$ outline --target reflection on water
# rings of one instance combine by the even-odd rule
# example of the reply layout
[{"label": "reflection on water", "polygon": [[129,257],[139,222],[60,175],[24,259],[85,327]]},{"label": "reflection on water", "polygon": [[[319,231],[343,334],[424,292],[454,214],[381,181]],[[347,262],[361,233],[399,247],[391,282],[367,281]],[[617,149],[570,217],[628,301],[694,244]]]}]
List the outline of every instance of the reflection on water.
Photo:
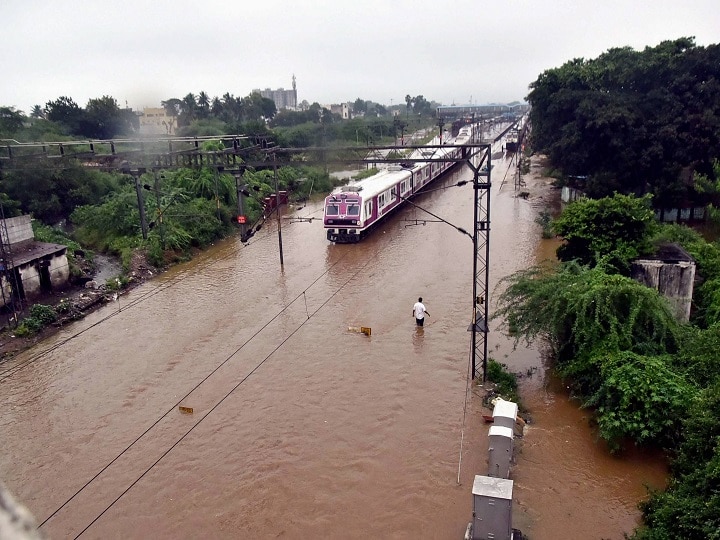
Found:
[{"label": "reflection on water", "polygon": [[413,332],[412,336],[412,340],[414,348],[416,352],[420,351],[423,345],[424,337],[425,332],[424,327],[418,326],[416,325]]}]

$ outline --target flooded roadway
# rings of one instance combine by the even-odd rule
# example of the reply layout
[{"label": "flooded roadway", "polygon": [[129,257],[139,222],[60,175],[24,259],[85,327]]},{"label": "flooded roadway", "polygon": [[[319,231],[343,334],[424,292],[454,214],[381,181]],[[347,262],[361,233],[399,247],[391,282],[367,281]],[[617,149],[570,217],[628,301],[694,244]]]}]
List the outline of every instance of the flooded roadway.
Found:
[{"label": "flooded roadway", "polygon": [[[320,220],[283,224],[284,269],[279,264],[277,235],[270,223],[245,247],[236,238],[220,243],[188,264],[181,264],[0,367],[0,441],[0,479],[32,511],[50,538],[418,538],[459,539],[472,515],[472,479],[486,470],[487,440],[479,392],[471,392],[463,423],[470,340],[467,330],[472,304],[472,244],[468,238],[442,223],[409,224],[429,217],[416,208],[406,208],[360,245],[332,245],[326,241]],[[534,349],[513,350],[507,339],[494,330],[489,337],[489,354],[518,371],[534,373],[523,381],[523,397],[533,416],[515,469],[515,525],[536,540],[561,538],[620,538],[637,524],[636,502],[645,494],[643,484],[661,485],[665,472],[661,459],[645,456],[613,458],[595,440],[585,417],[545,373],[540,352]],[[516,198],[508,160],[495,160],[491,214],[491,291],[499,278],[552,253],[552,244],[541,244],[535,217],[545,204],[531,185],[529,199]],[[468,185],[421,195],[415,202],[460,227],[472,230],[472,187]],[[410,308],[421,295],[431,314],[423,331],[416,330]],[[455,171],[440,186],[471,178],[469,169]],[[310,205],[298,214],[321,217],[320,204]],[[348,331],[351,326],[371,326],[371,337]],[[457,480],[463,425],[464,439],[459,486]],[[192,415],[179,412],[178,406],[192,407]]]}]

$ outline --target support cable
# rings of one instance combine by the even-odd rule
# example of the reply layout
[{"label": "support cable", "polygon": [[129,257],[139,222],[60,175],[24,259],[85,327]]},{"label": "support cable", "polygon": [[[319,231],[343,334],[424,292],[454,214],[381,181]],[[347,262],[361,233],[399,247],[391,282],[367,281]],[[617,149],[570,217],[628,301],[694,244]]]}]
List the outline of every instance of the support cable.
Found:
[{"label": "support cable", "polygon": [[[0,383],[1,383],[16,373],[58,349],[82,334],[96,327],[117,315],[121,312],[136,306],[151,298],[180,283],[189,277],[189,275],[177,276],[171,280],[158,286],[136,298],[123,307],[118,306],[118,310],[113,312],[89,326],[68,337],[28,359],[0,372]],[[237,255],[239,250],[230,253],[222,257],[206,263],[200,270],[209,267],[210,265]],[[242,244],[242,247],[246,248],[258,241],[254,241],[255,242]],[[269,237],[262,237],[263,241]]]},{"label": "support cable", "polygon": [[[174,443],[152,464],[99,514],[83,529],[73,538],[77,539],[83,534],[131,489],[166,456],[231,395],[271,357],[278,350],[292,337],[316,314],[333,298],[349,284],[359,273],[363,271],[368,264],[375,259],[370,258],[355,272],[332,294],[304,321],[292,332],[285,338],[264,358],[230,390],[204,415]],[[233,357],[248,342],[246,342],[227,359],[226,361]],[[47,522],[53,516],[49,516],[43,523]],[[295,301],[300,295],[297,296],[291,303]],[[98,476],[96,475],[90,482]],[[250,339],[258,334],[256,333]],[[323,275],[329,271],[328,269]]]},{"label": "support cable", "polygon": [[429,211],[414,203],[407,198],[402,196],[403,195],[398,195],[400,199],[407,202],[413,206],[429,214],[434,217],[440,221],[449,225],[454,228],[459,232],[468,236],[472,241],[473,236],[461,227],[457,226]]},{"label": "support cable", "polygon": [[466,385],[463,408],[463,414],[461,428],[461,433],[457,481],[457,485],[461,485],[460,479],[463,450],[464,434],[466,417],[468,398],[470,392],[472,379],[473,379],[472,368],[472,343],[471,343],[468,355],[468,367],[466,377]]},{"label": "support cable", "polygon": [[[344,254],[334,263],[321,274],[299,294],[251,336],[230,355],[218,365],[175,403],[151,425],[90,479],[38,526],[40,528],[72,501],[77,496],[123,455],[133,447],[138,442],[162,420],[173,411],[193,392],[229,361],[268,326],[287,310],[295,302],[302,296],[324,276],[328,273],[350,253],[349,251]],[[250,373],[251,375],[267,358]],[[309,315],[306,321],[310,319],[311,315]],[[276,348],[270,354],[275,352]],[[326,301],[321,307],[325,305]]]}]

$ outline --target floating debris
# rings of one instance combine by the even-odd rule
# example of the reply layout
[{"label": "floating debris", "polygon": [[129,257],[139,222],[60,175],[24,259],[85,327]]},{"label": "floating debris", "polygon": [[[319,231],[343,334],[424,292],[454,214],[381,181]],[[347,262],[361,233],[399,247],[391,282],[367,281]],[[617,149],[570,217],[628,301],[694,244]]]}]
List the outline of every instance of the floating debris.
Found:
[{"label": "floating debris", "polygon": [[369,327],[358,327],[350,326],[349,328],[348,326],[348,331],[354,332],[361,333],[365,334],[367,336],[371,336],[371,328]]}]

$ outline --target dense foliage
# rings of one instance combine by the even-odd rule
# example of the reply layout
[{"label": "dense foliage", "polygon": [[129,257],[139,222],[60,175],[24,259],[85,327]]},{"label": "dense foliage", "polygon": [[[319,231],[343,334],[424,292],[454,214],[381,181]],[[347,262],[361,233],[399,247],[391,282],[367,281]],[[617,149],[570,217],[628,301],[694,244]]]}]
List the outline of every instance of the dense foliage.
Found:
[{"label": "dense foliage", "polygon": [[720,154],[720,45],[696,46],[692,38],[681,38],[637,51],[628,47],[611,49],[593,60],[575,59],[558,68],[546,70],[532,83],[528,99],[531,105],[532,142],[535,149],[548,155],[554,164],[568,176],[584,177],[584,189],[592,196],[606,196],[614,192],[642,194],[649,192],[655,194],[654,203],[660,207],[691,203],[700,198],[693,186],[693,172],[714,175],[712,163]]},{"label": "dense foliage", "polygon": [[[234,220],[237,213],[237,191],[234,177],[212,168],[170,170],[146,173],[138,180],[143,187],[143,203],[148,226],[148,239],[143,241],[138,202],[134,179],[126,175],[116,190],[110,193],[99,203],[78,206],[71,214],[70,221],[76,228],[75,235],[82,243],[100,251],[121,254],[126,261],[133,249],[143,246],[147,248],[152,262],[163,266],[170,259],[185,256],[191,248],[206,246],[234,229]],[[325,172],[305,167],[280,167],[277,173],[277,189],[290,191],[295,199],[303,199],[310,195],[314,187],[318,191],[329,191],[333,184]],[[245,213],[253,225],[264,216],[263,198],[275,192],[275,179],[273,170],[245,171],[243,180],[250,195],[245,200]]]},{"label": "dense foliage", "polygon": [[503,318],[507,328],[516,338],[531,341],[539,337],[545,339],[552,347],[557,358],[558,368],[564,375],[573,377],[583,393],[589,394],[595,391],[600,383],[594,355],[598,351],[631,351],[641,354],[660,354],[677,350],[677,325],[665,300],[656,292],[627,277],[606,273],[602,267],[589,268],[573,263],[565,263],[557,267],[535,267],[515,273],[504,280],[506,287],[499,299],[499,306],[493,317]]},{"label": "dense foliage", "polygon": [[[31,154],[38,151],[36,147],[11,150],[20,158],[1,171],[2,183],[1,201],[6,217],[29,213],[40,223],[62,227],[86,247],[121,255],[127,267],[132,251],[139,248],[147,250],[153,262],[160,265],[188,254],[190,249],[205,246],[232,231],[238,211],[237,188],[234,177],[214,168],[158,170],[142,173],[140,177],[142,204],[138,198],[134,177],[124,171],[109,173],[87,167],[69,157],[49,153],[43,158]],[[434,113],[433,106],[421,96],[408,100],[406,117],[393,116],[381,105],[358,98],[354,104],[364,116],[345,121],[317,103],[302,103],[302,110],[277,112],[274,102],[255,93],[239,99],[228,93],[211,99],[205,92],[162,101],[165,110],[178,118],[179,135],[202,136],[240,132],[252,136],[257,144],[286,147],[337,146],[333,158],[358,158],[358,152],[341,147],[387,142],[410,126],[423,121],[421,116]],[[29,116],[11,107],[0,107],[0,136],[22,142],[64,142],[69,154],[96,151],[86,139],[105,139],[137,133],[137,115],[126,109],[120,109],[114,99],[107,96],[89,100],[84,109],[69,97],[62,96],[42,106],[36,105]],[[316,193],[329,192],[335,184],[324,170],[304,166],[282,167],[278,170],[277,187],[290,192],[295,200],[301,201]],[[245,171],[243,181],[248,191],[244,211],[252,227],[260,228],[264,213],[263,199],[275,191],[276,182],[272,170]],[[223,145],[218,141],[205,141],[202,151],[223,151]],[[141,206],[146,217],[146,231],[141,226]],[[156,143],[148,141],[144,144],[147,151]],[[397,105],[394,112],[406,107]]]},{"label": "dense foliage", "polygon": [[502,364],[491,358],[487,361],[486,377],[488,381],[495,383],[496,387],[495,394],[504,399],[516,403],[522,408],[520,404],[520,398],[518,392],[518,388],[517,377],[507,369],[506,365]]},{"label": "dense foliage", "polygon": [[[644,199],[616,196],[609,200],[570,204],[557,222],[575,253],[585,253],[573,261],[521,271],[507,278],[494,317],[502,317],[508,331],[518,340],[546,339],[553,347],[557,372],[565,379],[583,405],[593,410],[599,436],[607,441],[611,449],[618,451],[628,444],[661,446],[672,457],[672,476],[665,491],[653,492],[648,501],[642,504],[644,523],[634,534],[637,540],[680,538],[720,538],[720,422],[720,363],[716,360],[720,345],[719,296],[720,278],[720,245],[706,241],[697,233],[681,225],[644,226],[647,208]],[[621,275],[607,261],[619,243],[636,247],[669,242],[677,242],[696,259],[700,285],[694,292],[693,324],[679,324],[672,316],[667,303],[657,292]],[[611,214],[598,210],[605,204],[614,208]]]},{"label": "dense foliage", "polygon": [[614,194],[613,196],[600,199],[580,199],[567,206],[560,216],[552,223],[552,228],[565,241],[557,250],[558,258],[562,261],[575,260],[584,265],[595,264],[602,258],[608,264],[623,273],[628,273],[630,261],[650,249],[649,236],[655,229],[656,223],[650,196],[639,198],[624,195]]},{"label": "dense foliage", "polygon": [[77,206],[99,203],[104,198],[118,189],[122,181],[122,175],[115,173],[107,173],[90,169],[75,162],[56,163],[50,160],[38,160],[25,164],[19,163],[14,169],[4,172],[2,188],[9,201],[14,203],[5,206],[5,213],[10,208],[11,214],[31,214],[36,218],[47,224],[54,224],[68,218]]}]

